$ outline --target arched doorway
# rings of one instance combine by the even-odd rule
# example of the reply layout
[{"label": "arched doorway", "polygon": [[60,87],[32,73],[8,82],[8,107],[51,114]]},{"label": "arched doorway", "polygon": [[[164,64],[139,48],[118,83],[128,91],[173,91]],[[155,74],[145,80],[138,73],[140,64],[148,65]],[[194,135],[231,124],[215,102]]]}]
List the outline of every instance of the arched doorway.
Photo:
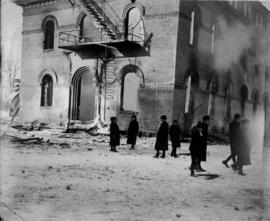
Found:
[{"label": "arched doorway", "polygon": [[122,92],[123,94],[122,105],[122,109],[125,110],[132,111],[136,112],[138,110],[137,105],[138,107],[138,93],[139,83],[139,79],[136,73],[132,72],[130,72],[124,75],[122,82],[123,86]]},{"label": "arched doorway", "polygon": [[74,75],[71,82],[72,86],[72,92],[71,113],[71,119],[73,120],[90,121],[94,119],[95,105],[95,87],[93,83],[93,76],[90,72],[89,68],[87,67],[82,67],[77,70]]},{"label": "arched doorway", "polygon": [[135,65],[125,65],[121,70],[119,74],[120,74],[121,78],[121,110],[124,110],[136,112],[138,111],[138,91],[139,87],[145,83],[144,81],[144,77],[143,73],[140,69],[140,68]]}]

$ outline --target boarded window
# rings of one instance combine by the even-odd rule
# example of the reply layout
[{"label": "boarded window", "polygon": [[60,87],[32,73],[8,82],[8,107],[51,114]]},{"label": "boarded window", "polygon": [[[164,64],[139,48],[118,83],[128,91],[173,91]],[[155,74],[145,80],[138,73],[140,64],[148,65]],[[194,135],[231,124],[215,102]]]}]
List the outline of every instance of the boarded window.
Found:
[{"label": "boarded window", "polygon": [[48,74],[47,74],[43,77],[41,85],[41,106],[43,107],[52,106],[53,92],[53,81],[52,77]]},{"label": "boarded window", "polygon": [[55,24],[53,20],[48,20],[50,21],[47,21],[45,25],[44,36],[44,49],[53,49],[54,47],[54,38]]}]

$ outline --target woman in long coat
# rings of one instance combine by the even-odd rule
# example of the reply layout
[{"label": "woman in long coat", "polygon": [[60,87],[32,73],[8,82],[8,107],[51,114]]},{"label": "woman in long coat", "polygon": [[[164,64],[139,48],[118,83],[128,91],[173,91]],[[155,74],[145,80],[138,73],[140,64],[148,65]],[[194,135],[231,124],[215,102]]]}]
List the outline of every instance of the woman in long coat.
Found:
[{"label": "woman in long coat", "polygon": [[110,132],[110,141],[111,151],[116,152],[117,152],[116,147],[120,145],[120,132],[119,128],[117,124],[117,120],[116,117],[111,117]]},{"label": "woman in long coat", "polygon": [[128,131],[127,144],[131,144],[131,149],[134,149],[134,147],[136,144],[137,137],[139,130],[139,124],[135,115],[134,115],[130,118],[132,119],[130,123],[129,124]]},{"label": "woman in long coat", "polygon": [[162,122],[158,131],[156,139],[155,149],[157,152],[155,157],[158,158],[159,156],[159,151],[162,150],[163,152],[161,158],[165,158],[165,154],[168,149],[168,142],[169,126],[166,120],[167,120],[167,117],[164,115],[160,117]]},{"label": "woman in long coat", "polygon": [[200,163],[201,154],[204,143],[203,130],[203,126],[201,122],[198,122],[198,123],[192,132],[192,138],[189,149],[191,154],[191,166],[190,168],[191,172],[191,176],[194,176],[194,171],[198,165],[199,161]]},{"label": "woman in long coat", "polygon": [[250,155],[251,149],[251,148],[248,135],[248,130],[249,120],[246,120],[246,119],[241,122],[241,133],[240,131],[241,146],[240,144],[237,150],[237,163],[236,163],[238,170],[238,174],[241,175],[245,175],[247,174],[243,173],[243,166],[252,164],[251,163]]},{"label": "woman in long coat", "polygon": [[173,157],[177,157],[176,150],[177,148],[181,146],[180,141],[181,134],[181,130],[179,125],[178,120],[174,120],[172,125],[171,125],[169,130],[170,138],[172,145],[172,149],[171,156]]}]

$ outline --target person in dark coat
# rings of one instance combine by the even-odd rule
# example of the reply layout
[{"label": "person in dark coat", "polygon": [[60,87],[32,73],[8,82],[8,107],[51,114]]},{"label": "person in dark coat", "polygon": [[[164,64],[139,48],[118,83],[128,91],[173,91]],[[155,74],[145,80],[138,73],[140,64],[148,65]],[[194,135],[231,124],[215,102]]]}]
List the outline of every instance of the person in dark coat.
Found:
[{"label": "person in dark coat", "polygon": [[205,170],[201,167],[201,163],[202,161],[206,161],[207,159],[207,145],[208,133],[208,129],[210,117],[207,115],[203,117],[202,127],[203,143],[201,150],[200,159],[198,163],[198,170],[204,172],[202,171],[207,171]]},{"label": "person in dark coat", "polygon": [[117,120],[116,117],[111,117],[110,132],[110,141],[111,151],[115,152],[119,152],[116,150],[116,146],[119,146],[120,144],[120,132],[119,128],[117,124]]},{"label": "person in dark coat", "polygon": [[178,120],[174,120],[172,125],[171,125],[169,130],[170,138],[172,145],[172,149],[171,156],[173,157],[177,157],[176,150],[177,148],[181,146],[180,141],[181,135],[181,131],[180,126]]},{"label": "person in dark coat", "polygon": [[197,122],[199,123],[193,128],[192,135],[192,137],[189,149],[191,154],[191,164],[190,168],[191,172],[190,176],[194,176],[194,171],[197,167],[201,157],[201,150],[204,144],[203,131],[203,125],[201,122]]},{"label": "person in dark coat", "polygon": [[131,122],[129,124],[128,131],[127,144],[131,144],[131,149],[134,149],[134,147],[136,144],[136,140],[138,135],[139,129],[139,124],[137,120],[136,115],[132,115],[131,120]]},{"label": "person in dark coat", "polygon": [[234,116],[234,120],[230,123],[229,128],[229,135],[231,151],[231,154],[223,161],[221,162],[228,168],[229,168],[228,163],[231,159],[233,161],[232,168],[234,168],[235,170],[237,152],[238,146],[241,145],[240,140],[240,122],[241,118],[240,114],[235,114]]},{"label": "person in dark coat", "polygon": [[238,174],[241,175],[245,176],[247,174],[243,173],[243,166],[252,164],[251,163],[250,155],[251,149],[250,143],[249,141],[248,130],[249,124],[249,120],[246,119],[241,121],[241,129],[240,136],[241,144],[237,150],[237,161],[236,163],[238,171]]},{"label": "person in dark coat", "polygon": [[166,120],[167,120],[167,117],[164,115],[162,115],[160,119],[161,119],[162,122],[158,131],[156,139],[155,149],[157,152],[155,157],[158,158],[161,150],[163,151],[161,158],[165,158],[165,154],[168,149],[168,142],[169,126]]}]

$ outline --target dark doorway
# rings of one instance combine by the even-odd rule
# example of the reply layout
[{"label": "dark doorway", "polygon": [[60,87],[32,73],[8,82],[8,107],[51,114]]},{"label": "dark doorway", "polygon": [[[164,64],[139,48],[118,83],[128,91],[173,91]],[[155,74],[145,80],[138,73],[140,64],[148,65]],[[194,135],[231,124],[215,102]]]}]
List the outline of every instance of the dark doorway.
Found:
[{"label": "dark doorway", "polygon": [[74,120],[89,121],[94,120],[95,104],[95,87],[93,83],[93,75],[92,75],[87,67],[83,67],[79,69],[78,69],[74,75],[72,79],[72,92],[71,119]]}]

